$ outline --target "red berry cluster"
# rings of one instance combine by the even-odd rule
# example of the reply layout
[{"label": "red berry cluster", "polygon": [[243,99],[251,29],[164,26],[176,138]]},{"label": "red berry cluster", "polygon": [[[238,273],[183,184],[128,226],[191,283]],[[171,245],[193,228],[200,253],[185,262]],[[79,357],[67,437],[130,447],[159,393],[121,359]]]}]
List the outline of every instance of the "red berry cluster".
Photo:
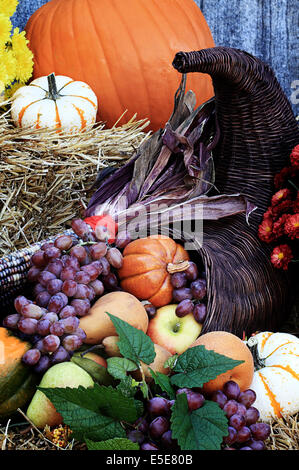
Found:
[{"label": "red berry cluster", "polygon": [[299,158],[299,144],[291,151],[290,160],[291,165],[282,169],[275,177],[274,182],[275,186],[278,191],[274,194],[271,200],[271,204],[264,214],[263,219],[258,230],[258,235],[261,240],[267,243],[280,242],[274,248],[271,254],[271,262],[277,268],[287,270],[290,262],[294,257],[295,246],[293,242],[299,238],[299,193],[296,184],[296,177],[298,180]]}]

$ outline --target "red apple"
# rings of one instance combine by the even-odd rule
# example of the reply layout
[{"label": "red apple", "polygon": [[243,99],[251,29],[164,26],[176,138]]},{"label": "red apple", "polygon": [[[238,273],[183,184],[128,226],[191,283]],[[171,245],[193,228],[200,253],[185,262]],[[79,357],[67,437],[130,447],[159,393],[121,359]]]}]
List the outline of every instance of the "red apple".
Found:
[{"label": "red apple", "polygon": [[160,345],[172,354],[176,353],[180,354],[187,350],[190,345],[194,342],[201,333],[202,325],[196,322],[192,313],[180,318],[176,315],[175,311],[177,306],[176,304],[172,304],[159,308],[154,318],[149,321],[149,326],[146,334],[151,338],[154,343]]}]

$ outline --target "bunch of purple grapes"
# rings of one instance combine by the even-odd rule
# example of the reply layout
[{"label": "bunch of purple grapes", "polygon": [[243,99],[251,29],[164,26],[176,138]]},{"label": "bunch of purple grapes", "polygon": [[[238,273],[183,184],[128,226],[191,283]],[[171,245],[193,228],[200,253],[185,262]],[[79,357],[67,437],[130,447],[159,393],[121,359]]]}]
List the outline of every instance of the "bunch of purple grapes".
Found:
[{"label": "bunch of purple grapes", "polygon": [[[198,389],[182,388],[177,390],[176,395],[186,393],[189,413],[202,407],[207,399],[211,400],[217,403],[224,412],[228,420],[228,425],[227,434],[223,439],[221,450],[266,450],[265,442],[270,435],[271,427],[266,423],[258,422],[260,416],[258,410],[252,406],[256,398],[255,392],[250,389],[241,392],[237,383],[233,381],[229,381],[224,384],[223,390],[218,390],[210,397],[206,397],[203,392]],[[147,405],[147,415],[138,419],[134,425],[134,429],[127,432],[127,438],[139,444],[141,450],[151,450],[153,451],[170,449],[175,450],[179,450],[179,446],[177,440],[172,437],[172,432],[170,428],[170,422],[172,407],[176,400],[170,400],[161,396],[157,396],[148,400]]]},{"label": "bunch of purple grapes", "polygon": [[[141,450],[180,450],[177,440],[172,437],[172,432],[170,428],[170,422],[172,407],[176,400],[168,400],[167,398],[156,396],[147,401],[147,418],[139,418],[134,425],[134,429],[128,432],[127,435],[128,439],[139,444]],[[193,411],[199,408],[204,404],[205,400],[204,396],[200,393],[191,389],[186,388],[182,388],[177,390],[176,394],[186,393],[189,411]]]},{"label": "bunch of purple grapes", "polygon": [[196,321],[201,324],[204,322],[206,315],[206,303],[207,285],[205,277],[205,273],[199,273],[198,267],[194,262],[190,261],[189,266],[185,271],[172,274],[171,281],[173,288],[173,302],[178,304],[176,310],[176,315],[179,317],[183,317],[191,313],[192,313]]},{"label": "bunch of purple grapes", "polygon": [[223,446],[224,450],[265,450],[265,440],[269,437],[271,430],[269,424],[262,422],[258,422],[260,415],[258,409],[252,406],[256,399],[256,393],[250,389],[241,392],[238,384],[233,381],[229,381],[224,384],[223,390],[219,390],[214,393],[211,398],[214,401],[223,409],[228,419],[228,435],[223,440]]},{"label": "bunch of purple grapes", "polygon": [[33,284],[33,301],[21,296],[16,298],[14,304],[16,313],[6,317],[3,322],[3,326],[20,332],[33,343],[34,347],[25,353],[23,360],[26,364],[33,366],[37,372],[43,372],[53,364],[69,360],[72,352],[80,348],[86,336],[83,330],[79,326],[80,317],[87,315],[93,302],[106,293],[120,289],[116,271],[122,266],[123,258],[120,250],[115,246],[108,245],[108,236],[106,227],[100,227],[93,231],[90,226],[80,219],[75,219],[72,223],[72,229],[77,236],[65,235],[58,236],[54,241],[45,243],[31,258],[31,266],[27,275],[27,280]]}]

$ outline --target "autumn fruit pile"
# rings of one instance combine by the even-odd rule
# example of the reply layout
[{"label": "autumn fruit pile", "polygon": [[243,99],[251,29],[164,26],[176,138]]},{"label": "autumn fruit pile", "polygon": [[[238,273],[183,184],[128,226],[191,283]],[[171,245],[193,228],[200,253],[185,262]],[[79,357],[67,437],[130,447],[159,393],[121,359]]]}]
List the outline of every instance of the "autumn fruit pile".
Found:
[{"label": "autumn fruit pile", "polygon": [[271,261],[274,267],[280,269],[287,270],[290,262],[295,261],[298,255],[295,241],[299,239],[299,202],[298,181],[299,159],[299,144],[292,151],[290,157],[290,165],[285,167],[275,176],[274,183],[277,192],[273,195],[270,206],[264,214],[263,219],[259,227],[258,236],[262,241],[267,243],[276,244],[271,254]]}]

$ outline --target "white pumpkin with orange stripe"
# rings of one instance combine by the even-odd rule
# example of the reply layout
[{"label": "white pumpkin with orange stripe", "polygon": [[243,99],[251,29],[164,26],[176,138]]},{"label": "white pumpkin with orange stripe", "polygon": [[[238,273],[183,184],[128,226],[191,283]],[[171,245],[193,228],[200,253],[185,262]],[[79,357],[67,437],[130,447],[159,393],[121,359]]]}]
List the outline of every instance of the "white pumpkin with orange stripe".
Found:
[{"label": "white pumpkin with orange stripe", "polygon": [[47,76],[43,76],[32,81],[28,86],[24,86],[18,89],[14,94],[12,98],[11,114],[13,122],[17,127],[38,129],[42,128],[55,129],[73,134],[83,130],[95,123],[98,105],[97,98],[95,94],[88,84],[81,81],[75,81],[69,77],[58,75],[56,77],[54,73]]},{"label": "white pumpkin with orange stripe", "polygon": [[293,415],[299,411],[299,338],[293,335],[285,333],[262,332],[249,338],[247,344],[253,355],[255,365],[255,369],[253,380],[250,388],[254,390],[257,396],[256,400],[253,405],[259,410],[261,420],[267,422],[283,416]]}]

